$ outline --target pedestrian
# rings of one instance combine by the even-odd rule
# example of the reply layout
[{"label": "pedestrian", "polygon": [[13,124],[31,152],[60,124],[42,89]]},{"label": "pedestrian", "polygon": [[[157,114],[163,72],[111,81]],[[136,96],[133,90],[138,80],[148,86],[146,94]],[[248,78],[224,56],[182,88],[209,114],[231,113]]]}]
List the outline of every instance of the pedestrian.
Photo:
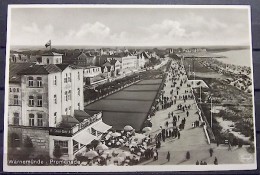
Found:
[{"label": "pedestrian", "polygon": [[156,149],[156,160],[158,160],[158,151]]},{"label": "pedestrian", "polygon": [[229,143],[228,147],[228,151],[231,151],[231,144]]},{"label": "pedestrian", "polygon": [[178,122],[180,118],[180,117],[178,114]]},{"label": "pedestrian", "polygon": [[218,165],[218,161],[216,157],[215,156],[214,163],[216,165]]},{"label": "pedestrian", "polygon": [[169,163],[170,160],[170,152],[168,151],[166,159],[167,159]]},{"label": "pedestrian", "polygon": [[154,161],[157,160],[157,153],[155,149],[153,156],[154,160],[153,158]]},{"label": "pedestrian", "polygon": [[189,111],[187,111],[186,114],[187,118],[189,115]]},{"label": "pedestrian", "polygon": [[196,165],[199,165],[200,164],[198,160],[196,161]]},{"label": "pedestrian", "polygon": [[213,153],[213,149],[211,148],[209,149],[210,157],[212,157]]},{"label": "pedestrian", "polygon": [[203,165],[203,163],[204,162],[200,161],[200,165]]},{"label": "pedestrian", "polygon": [[178,131],[177,135],[178,133],[178,139],[180,139],[180,132]]},{"label": "pedestrian", "polygon": [[190,158],[190,152],[188,150],[186,153],[186,159],[189,160]]}]

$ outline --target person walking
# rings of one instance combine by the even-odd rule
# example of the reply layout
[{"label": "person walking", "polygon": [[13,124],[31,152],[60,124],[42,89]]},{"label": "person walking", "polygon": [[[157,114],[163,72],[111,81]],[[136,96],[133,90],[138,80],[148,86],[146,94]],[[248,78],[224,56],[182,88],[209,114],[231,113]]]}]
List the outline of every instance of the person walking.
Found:
[{"label": "person walking", "polygon": [[154,161],[157,160],[157,153],[155,149],[153,156],[154,160],[153,158]]},{"label": "person walking", "polygon": [[215,156],[214,163],[216,165],[218,165],[218,161],[216,157]]},{"label": "person walking", "polygon": [[169,163],[170,160],[170,152],[168,151],[166,159],[167,159]]},{"label": "person walking", "polygon": [[189,117],[189,111],[187,111],[186,114],[187,117]]},{"label": "person walking", "polygon": [[213,153],[213,149],[211,148],[209,149],[210,157],[212,157]]},{"label": "person walking", "polygon": [[200,164],[198,160],[196,161],[196,165],[199,165]]},{"label": "person walking", "polygon": [[178,139],[180,139],[180,132],[178,130],[177,136],[178,134]]}]

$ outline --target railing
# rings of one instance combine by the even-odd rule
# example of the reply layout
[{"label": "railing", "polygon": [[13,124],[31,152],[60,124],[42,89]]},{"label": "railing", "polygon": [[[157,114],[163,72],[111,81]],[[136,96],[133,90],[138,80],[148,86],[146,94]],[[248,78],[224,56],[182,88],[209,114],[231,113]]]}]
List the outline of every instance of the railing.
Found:
[{"label": "railing", "polygon": [[107,94],[100,96],[93,100],[85,102],[84,104],[85,106],[95,102],[110,95],[119,91],[123,89],[124,88],[128,87],[134,84],[139,82],[140,81],[142,80],[137,80],[133,82],[120,87],[119,88],[107,93]]},{"label": "railing", "polygon": [[102,119],[101,116],[102,116],[102,112],[98,112],[100,113],[96,114],[92,117],[88,119],[86,119],[82,122],[71,128],[62,128],[50,127],[49,129],[49,133],[50,135],[61,136],[65,136],[70,137],[74,135],[76,133],[84,129],[94,123]]}]

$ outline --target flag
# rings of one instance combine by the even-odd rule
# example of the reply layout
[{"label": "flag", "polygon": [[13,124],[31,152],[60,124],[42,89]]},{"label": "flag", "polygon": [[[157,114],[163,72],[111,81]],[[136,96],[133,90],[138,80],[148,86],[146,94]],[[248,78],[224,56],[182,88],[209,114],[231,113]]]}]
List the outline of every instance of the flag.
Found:
[{"label": "flag", "polygon": [[51,40],[49,40],[45,45],[46,48],[50,46],[51,46]]}]

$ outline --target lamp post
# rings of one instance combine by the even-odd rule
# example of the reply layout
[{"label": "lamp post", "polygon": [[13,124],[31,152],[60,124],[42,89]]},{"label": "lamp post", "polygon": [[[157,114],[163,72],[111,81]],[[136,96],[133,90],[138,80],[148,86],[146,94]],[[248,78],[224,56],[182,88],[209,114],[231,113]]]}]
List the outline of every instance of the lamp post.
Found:
[{"label": "lamp post", "polygon": [[212,101],[212,97],[211,96],[209,97],[211,101],[211,129],[212,127],[212,119],[213,115],[212,117],[213,113],[213,108]]},{"label": "lamp post", "polygon": [[202,101],[202,96],[201,92],[202,90],[202,86],[200,84],[200,104]]},{"label": "lamp post", "polygon": [[189,66],[189,77],[190,75],[190,64]]},{"label": "lamp post", "polygon": [[193,84],[193,88],[195,88],[195,72],[193,72],[194,79]]}]

